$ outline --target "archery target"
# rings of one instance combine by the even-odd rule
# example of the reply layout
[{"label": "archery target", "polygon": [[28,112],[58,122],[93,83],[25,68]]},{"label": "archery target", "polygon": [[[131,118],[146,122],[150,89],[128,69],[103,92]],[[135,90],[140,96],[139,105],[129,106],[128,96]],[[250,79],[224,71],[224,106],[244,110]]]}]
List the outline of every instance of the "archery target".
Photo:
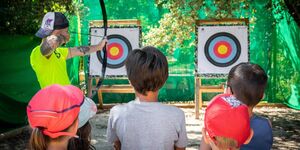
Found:
[{"label": "archery target", "polygon": [[[125,61],[130,51],[132,51],[132,47],[128,39],[121,35],[113,34],[115,35],[110,35],[108,36],[107,53],[107,67],[110,68],[116,69],[121,67],[124,66]],[[101,55],[97,55],[99,60],[103,65],[103,60],[104,54],[105,53],[101,52]]]},{"label": "archery target", "polygon": [[241,47],[239,42],[237,38],[233,35],[229,33],[225,32],[220,32],[222,33],[217,33],[211,36],[207,41],[204,48],[206,59],[207,57],[208,61],[217,66],[222,67],[226,67],[231,65],[236,62],[240,55],[241,51]]},{"label": "archery target", "polygon": [[[128,56],[128,55],[132,50],[140,47],[139,40],[140,42],[140,28],[138,27],[133,27],[131,28],[108,28],[107,33],[108,42],[107,45],[107,61],[106,76],[126,76],[125,62]],[[101,76],[101,72],[104,54],[102,50],[101,52],[91,54],[89,60],[89,67],[90,75],[95,76]],[[91,31],[90,41],[91,39],[91,45],[94,45],[100,42],[104,33],[103,28],[91,28],[90,33]]]},{"label": "archery target", "polygon": [[232,67],[237,64],[241,62],[248,62],[248,37],[247,26],[202,26],[204,27],[199,26],[198,29],[197,62],[197,73],[204,74],[227,74]]}]

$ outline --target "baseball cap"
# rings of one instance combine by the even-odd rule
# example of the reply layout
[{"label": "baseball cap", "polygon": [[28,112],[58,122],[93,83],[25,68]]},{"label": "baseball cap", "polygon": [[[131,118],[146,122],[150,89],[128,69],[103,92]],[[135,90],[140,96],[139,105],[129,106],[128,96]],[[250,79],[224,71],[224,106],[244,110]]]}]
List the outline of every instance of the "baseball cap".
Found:
[{"label": "baseball cap", "polygon": [[42,23],[40,28],[36,33],[35,35],[38,37],[43,38],[50,35],[51,34],[53,30],[58,29],[63,29],[69,26],[69,23],[65,15],[59,12],[47,12],[43,18]]},{"label": "baseball cap", "polygon": [[[56,138],[63,135],[76,136],[76,132],[77,132],[76,128],[72,131],[68,132],[64,130],[71,126],[78,117],[83,113],[83,116],[92,116],[84,114],[95,114],[97,110],[95,103],[91,102],[85,98],[83,92],[78,88],[74,86],[70,85],[64,86],[55,84],[44,88],[37,92],[30,101],[27,107],[27,114],[30,126],[33,128],[41,128],[43,133],[48,136],[52,138]],[[77,125],[81,124],[85,124],[89,117],[79,121]],[[87,109],[92,108],[94,109]]]},{"label": "baseball cap", "polygon": [[205,128],[207,132],[211,139],[217,136],[233,139],[237,141],[239,148],[251,135],[250,120],[247,106],[238,100],[232,95],[228,94],[221,94],[214,97],[208,105],[206,109],[204,120]]},{"label": "baseball cap", "polygon": [[79,121],[78,128],[80,128],[87,123],[88,120],[95,115],[97,111],[97,107],[93,100],[87,97],[85,97],[83,105],[80,107],[80,111],[79,116],[78,115]]}]

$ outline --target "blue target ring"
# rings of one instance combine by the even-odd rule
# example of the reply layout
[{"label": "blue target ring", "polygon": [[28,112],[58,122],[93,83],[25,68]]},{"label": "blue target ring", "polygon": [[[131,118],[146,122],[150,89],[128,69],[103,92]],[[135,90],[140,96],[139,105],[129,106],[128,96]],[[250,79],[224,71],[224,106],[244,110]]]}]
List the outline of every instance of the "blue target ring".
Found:
[{"label": "blue target ring", "polygon": [[[240,56],[241,52],[241,47],[240,43],[237,38],[233,35],[229,33],[225,32],[221,32],[213,35],[209,38],[205,44],[204,50],[206,58],[208,59],[208,61],[215,65],[219,67],[227,67],[231,65],[237,61]],[[220,49],[224,49],[226,50],[221,53],[218,52],[220,45],[223,47]],[[221,44],[224,43],[226,44]],[[224,52],[225,54],[222,53]]]},{"label": "blue target ring", "polygon": [[[115,69],[124,66],[125,60],[127,59],[128,55],[132,49],[132,47],[128,39],[121,35],[114,34],[108,36],[107,60],[107,67]],[[103,64],[103,59],[104,55],[103,51],[98,51],[100,54],[101,55],[97,54],[97,56],[100,62]]]}]

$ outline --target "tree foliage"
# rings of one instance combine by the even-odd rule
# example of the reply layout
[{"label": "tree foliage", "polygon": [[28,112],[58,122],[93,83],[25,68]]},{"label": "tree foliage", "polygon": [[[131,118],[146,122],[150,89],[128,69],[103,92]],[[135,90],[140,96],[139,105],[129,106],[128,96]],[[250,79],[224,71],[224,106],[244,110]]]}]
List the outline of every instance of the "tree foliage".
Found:
[{"label": "tree foliage", "polygon": [[[164,8],[169,10],[169,12],[163,15],[162,19],[159,22],[160,26],[151,28],[147,35],[145,37],[145,45],[154,45],[160,47],[164,47],[168,52],[172,54],[176,48],[180,48],[184,53],[188,53],[194,45],[193,40],[194,40],[195,26],[196,20],[201,19],[208,19],[215,18],[213,19],[230,18],[250,18],[250,21],[255,21],[255,19],[252,15],[255,10],[254,8],[250,7],[251,0],[234,0],[230,1],[222,0],[219,1],[207,0],[157,0],[156,3]],[[201,14],[201,12],[205,12],[205,14]],[[190,43],[192,44],[185,44]]]},{"label": "tree foliage", "polygon": [[71,0],[16,0],[8,0],[4,1],[1,1],[0,10],[0,18],[1,16],[0,25],[0,33],[17,34],[31,34],[35,32],[36,32],[37,28],[40,24],[45,13],[49,11],[53,11],[66,12],[70,13],[74,12],[74,6]]},{"label": "tree foliage", "polygon": [[148,33],[145,37],[145,41],[146,45],[154,45],[160,47],[166,47],[167,51],[172,53],[175,48],[179,47],[184,49],[192,47],[192,45],[187,45],[189,46],[184,47],[184,43],[188,41],[192,43],[191,40],[192,34],[190,33],[194,33],[194,27],[195,21],[198,17],[197,12],[203,4],[202,0],[197,1],[193,0],[189,1],[179,0],[169,0],[171,1],[158,0],[156,3],[164,8],[169,10],[169,13],[165,13],[162,18],[159,22],[159,26],[151,28]]}]

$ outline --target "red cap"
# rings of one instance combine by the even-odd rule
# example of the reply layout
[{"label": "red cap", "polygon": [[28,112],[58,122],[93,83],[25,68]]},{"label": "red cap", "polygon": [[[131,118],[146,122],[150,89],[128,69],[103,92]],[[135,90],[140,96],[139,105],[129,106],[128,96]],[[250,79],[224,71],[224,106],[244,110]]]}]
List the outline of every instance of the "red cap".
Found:
[{"label": "red cap", "polygon": [[69,132],[63,131],[72,125],[74,121],[78,118],[79,110],[80,112],[80,107],[84,101],[84,97],[83,93],[80,89],[76,87],[71,85],[65,86],[54,84],[43,89],[37,92],[33,97],[29,103],[27,107],[27,114],[30,126],[34,128],[40,127],[45,135],[47,135],[52,138],[55,138],[64,135],[75,136],[77,131],[77,130]]},{"label": "red cap", "polygon": [[248,112],[248,108],[247,106],[243,104],[233,96],[228,94],[220,94],[213,98],[209,104],[206,109],[204,121],[206,131],[212,140],[216,136],[218,136],[225,137],[233,139],[237,141],[239,147],[247,140],[251,133],[249,113]]}]

